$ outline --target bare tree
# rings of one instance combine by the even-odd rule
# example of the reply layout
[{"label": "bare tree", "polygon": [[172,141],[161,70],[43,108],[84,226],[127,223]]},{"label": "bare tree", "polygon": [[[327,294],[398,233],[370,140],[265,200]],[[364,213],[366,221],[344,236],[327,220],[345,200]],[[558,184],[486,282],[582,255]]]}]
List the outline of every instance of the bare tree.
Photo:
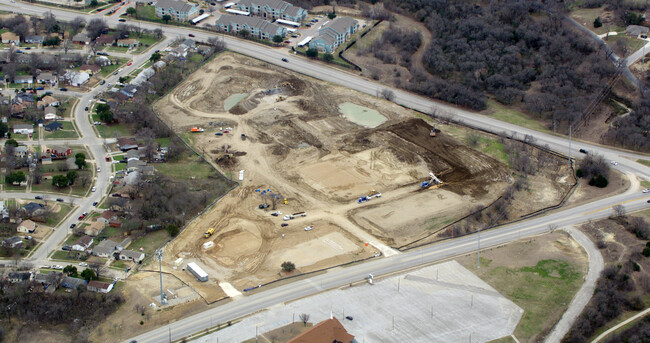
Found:
[{"label": "bare tree", "polygon": [[106,23],[103,19],[91,19],[86,27],[86,30],[88,34],[88,35],[91,39],[95,39],[96,38],[108,27]]},{"label": "bare tree", "polygon": [[393,91],[389,89],[382,89],[380,92],[380,96],[385,99],[389,101],[393,101],[395,97],[395,95]]},{"label": "bare tree", "polygon": [[64,54],[67,54],[72,45],[72,43],[70,39],[66,39],[62,41],[60,45],[64,52]]},{"label": "bare tree", "polygon": [[83,17],[77,16],[79,17],[75,17],[72,21],[69,22],[70,29],[71,27],[72,33],[73,35],[79,32],[81,28],[85,26],[86,22],[86,21]]},{"label": "bare tree", "polygon": [[99,277],[100,279],[100,275],[103,275],[106,270],[106,268],[104,264],[100,263],[94,263],[89,265],[89,267],[94,271],[98,279]]},{"label": "bare tree", "polygon": [[310,315],[305,313],[303,313],[298,316],[303,323],[305,327],[310,318]]},{"label": "bare tree", "polygon": [[624,216],[625,216],[626,212],[625,207],[619,204],[614,206],[613,207],[613,216],[616,218],[620,218]]},{"label": "bare tree", "polygon": [[163,35],[163,30],[160,28],[155,28],[153,32],[156,37],[157,38],[161,38]]}]

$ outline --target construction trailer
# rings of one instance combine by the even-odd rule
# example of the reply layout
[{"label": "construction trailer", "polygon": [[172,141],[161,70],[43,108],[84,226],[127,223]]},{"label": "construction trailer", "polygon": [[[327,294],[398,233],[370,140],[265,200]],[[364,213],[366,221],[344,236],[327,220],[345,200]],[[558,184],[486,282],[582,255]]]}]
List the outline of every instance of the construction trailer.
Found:
[{"label": "construction trailer", "polygon": [[187,264],[187,269],[196,277],[198,281],[204,282],[208,281],[208,274],[194,262],[191,262]]}]

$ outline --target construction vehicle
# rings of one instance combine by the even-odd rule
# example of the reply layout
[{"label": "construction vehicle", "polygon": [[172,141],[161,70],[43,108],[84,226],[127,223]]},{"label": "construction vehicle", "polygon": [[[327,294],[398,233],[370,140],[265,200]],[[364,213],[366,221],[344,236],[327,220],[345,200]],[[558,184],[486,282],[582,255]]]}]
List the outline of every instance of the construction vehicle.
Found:
[{"label": "construction vehicle", "polygon": [[421,183],[420,187],[424,189],[424,188],[428,188],[432,186],[442,185],[444,183],[439,179],[431,172],[429,173],[430,179],[429,181],[425,181]]},{"label": "construction vehicle", "polygon": [[284,198],[283,200],[283,204],[288,205],[288,203],[287,198]]},{"label": "construction vehicle", "polygon": [[204,238],[208,238],[213,235],[215,231],[214,228],[211,228],[207,230],[204,234]]},{"label": "construction vehicle", "polygon": [[225,154],[221,154],[216,157],[216,161],[219,161],[231,159],[233,158],[233,154],[229,153],[223,153]]},{"label": "construction vehicle", "polygon": [[270,207],[270,205],[268,204],[261,204],[257,207],[260,209],[265,209]]},{"label": "construction vehicle", "polygon": [[292,215],[292,216],[297,217],[305,217],[307,215],[306,212],[298,212],[293,214]]},{"label": "construction vehicle", "polygon": [[382,194],[373,189],[367,196],[368,199],[371,199],[376,197],[378,198],[382,196]]},{"label": "construction vehicle", "polygon": [[276,102],[280,102],[286,100],[286,97],[281,95],[276,98]]},{"label": "construction vehicle", "polygon": [[431,136],[429,137],[435,137],[436,135],[436,131],[435,127],[432,127],[432,128],[429,135]]},{"label": "construction vehicle", "polygon": [[190,130],[191,133],[197,133],[204,132],[204,129],[203,129],[199,127],[192,127]]},{"label": "construction vehicle", "polygon": [[276,211],[270,214],[273,216],[278,216],[282,214],[282,212],[278,211]]},{"label": "construction vehicle", "polygon": [[283,218],[284,222],[285,221],[291,220],[296,218],[292,215],[285,215]]}]

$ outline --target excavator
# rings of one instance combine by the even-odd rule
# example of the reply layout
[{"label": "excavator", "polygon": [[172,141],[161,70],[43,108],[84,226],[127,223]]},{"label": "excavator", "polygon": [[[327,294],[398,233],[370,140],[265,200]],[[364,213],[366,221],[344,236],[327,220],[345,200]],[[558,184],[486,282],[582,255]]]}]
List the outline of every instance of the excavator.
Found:
[{"label": "excavator", "polygon": [[421,183],[421,187],[422,189],[429,188],[433,186],[439,186],[443,184],[443,182],[439,179],[431,172],[429,173],[430,179],[429,181],[425,181]]}]

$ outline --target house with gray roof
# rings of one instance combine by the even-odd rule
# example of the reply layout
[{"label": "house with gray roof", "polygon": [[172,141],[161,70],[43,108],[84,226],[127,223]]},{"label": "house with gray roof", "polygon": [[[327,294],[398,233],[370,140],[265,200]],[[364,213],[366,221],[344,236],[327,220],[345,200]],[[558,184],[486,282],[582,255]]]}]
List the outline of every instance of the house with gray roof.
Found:
[{"label": "house with gray roof", "polygon": [[19,84],[32,84],[34,80],[32,75],[16,75],[14,78],[14,83]]},{"label": "house with gray roof", "polygon": [[318,31],[318,35],[309,42],[309,47],[318,49],[320,51],[330,53],[343,43],[350,39],[351,35],[358,31],[359,27],[358,21],[349,17],[338,17],[333,20],[325,23]]},{"label": "house with gray roof", "polygon": [[165,15],[171,15],[172,20],[182,22],[188,21],[199,15],[199,10],[198,5],[191,4],[184,1],[178,0],[159,0],[155,5],[155,13],[157,17],[161,18]]},{"label": "house with gray roof", "polygon": [[644,26],[634,25],[628,25],[626,29],[626,34],[633,37],[638,37],[643,34],[643,35],[647,35],[649,31],[649,28]]},{"label": "house with gray roof", "polygon": [[270,19],[282,19],[297,22],[304,20],[308,13],[305,9],[293,5],[283,0],[242,0],[237,3],[236,7],[241,11],[248,12],[255,15]]},{"label": "house with gray roof", "polygon": [[221,15],[219,19],[216,21],[215,26],[219,29],[226,32],[232,32],[236,33],[245,30],[250,32],[251,36],[262,39],[270,39],[277,35],[284,37],[287,32],[286,28],[256,17],[241,16],[225,15]]},{"label": "house with gray roof", "polygon": [[105,258],[109,258],[117,248],[117,243],[111,240],[107,239],[102,241],[99,244],[93,248],[92,254],[96,256]]},{"label": "house with gray roof", "polygon": [[26,36],[25,39],[25,43],[34,44],[42,44],[44,40],[44,37],[40,35],[35,35],[33,36]]},{"label": "house with gray roof", "polygon": [[143,260],[145,256],[146,255],[142,252],[127,250],[122,250],[119,255],[120,260],[130,261],[135,262],[139,262]]},{"label": "house with gray roof", "polygon": [[63,287],[67,288],[76,289],[80,286],[85,286],[88,282],[83,279],[76,278],[70,277],[69,276],[64,278],[61,284]]}]

